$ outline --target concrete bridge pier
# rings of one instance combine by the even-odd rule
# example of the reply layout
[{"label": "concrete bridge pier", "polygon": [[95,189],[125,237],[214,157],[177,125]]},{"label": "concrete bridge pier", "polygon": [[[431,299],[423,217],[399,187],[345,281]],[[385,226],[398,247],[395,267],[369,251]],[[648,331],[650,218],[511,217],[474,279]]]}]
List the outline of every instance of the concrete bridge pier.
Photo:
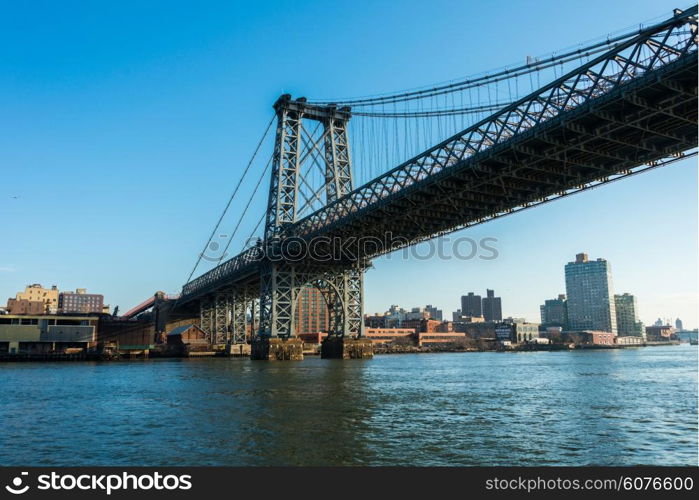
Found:
[{"label": "concrete bridge pier", "polygon": [[322,340],[321,346],[321,358],[328,359],[369,359],[373,358],[373,344],[369,339],[363,338],[353,338],[336,335],[331,335]]},{"label": "concrete bridge pier", "polygon": [[303,344],[302,340],[296,337],[287,338],[275,337],[257,337],[253,341],[251,347],[251,360],[279,361],[286,360],[296,361],[300,361],[304,359],[303,352]]}]

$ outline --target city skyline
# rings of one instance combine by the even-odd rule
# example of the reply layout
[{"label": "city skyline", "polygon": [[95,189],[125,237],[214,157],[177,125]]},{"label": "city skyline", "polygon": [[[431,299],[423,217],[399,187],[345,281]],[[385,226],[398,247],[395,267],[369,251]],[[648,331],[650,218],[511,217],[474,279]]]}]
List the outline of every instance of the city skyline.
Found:
[{"label": "city skyline", "polygon": [[[634,290],[621,289],[616,283],[616,277],[614,281],[612,303],[615,296],[630,295],[634,297],[635,311],[640,321],[646,326],[655,324],[657,318],[661,317],[669,324],[674,324],[676,320],[680,319],[685,329],[696,329],[696,319],[692,320],[693,316],[689,315],[656,312],[652,310],[646,310],[638,306],[638,295]],[[566,264],[575,260],[575,256],[568,261],[561,264],[562,292],[548,297],[541,297],[536,313],[529,310],[524,314],[510,311],[506,294],[497,294],[503,296],[504,305],[502,311],[502,317],[524,318],[528,321],[539,322],[541,314],[540,307],[546,301],[555,299],[561,295],[566,296],[565,277],[564,271]],[[491,285],[487,283],[472,286],[473,289],[463,289],[460,295],[455,298],[448,299],[450,303],[457,303],[451,308],[433,300],[437,307],[446,311],[455,312],[462,309],[462,301],[468,294],[473,293],[477,298],[481,289],[485,290]],[[409,309],[416,306],[423,306],[420,302],[400,303],[394,301],[382,308],[376,309],[366,308],[365,313],[372,314],[388,310],[391,305],[398,305]],[[606,260],[604,257],[596,256],[592,260],[599,258]],[[682,307],[676,307],[675,310],[686,309]],[[515,309],[512,311],[522,311],[522,309]],[[669,301],[675,297],[669,296]],[[486,297],[480,296],[481,300]]]},{"label": "city skyline", "polygon": [[[9,297],[29,283],[58,284],[65,288],[85,287],[105,292],[105,301],[125,311],[160,289],[177,294],[254,146],[257,131],[271,116],[271,104],[282,91],[311,96],[360,95],[381,90],[390,91],[493,69],[493,61],[517,61],[616,31],[627,6],[599,2],[608,17],[551,2],[541,10],[575,17],[576,23],[555,24],[549,16],[532,17],[527,27],[517,22],[529,9],[515,4],[503,12],[487,4],[474,11],[467,5],[449,7],[455,16],[470,17],[472,39],[485,38],[490,25],[479,22],[496,15],[510,26],[510,38],[527,40],[526,46],[500,40],[487,51],[467,51],[448,41],[460,36],[461,27],[444,26],[441,17],[420,16],[420,5],[407,3],[400,14],[387,4],[370,6],[360,16],[340,4],[324,8],[324,15],[343,16],[348,26],[314,23],[314,37],[294,41],[294,52],[310,54],[302,63],[287,60],[270,33],[315,16],[312,6],[300,6],[293,12],[276,13],[272,7],[251,14],[232,7],[203,9],[194,17],[145,8],[133,16],[128,7],[118,11],[85,9],[68,17],[59,7],[37,23],[12,22],[28,14],[21,6],[13,6],[4,18],[7,53],[0,76],[0,96],[5,112],[0,125],[12,133],[2,135],[0,167],[14,182],[0,185],[0,213],[6,214],[7,234],[30,234],[0,248],[0,293]],[[496,289],[505,304],[504,315],[537,320],[539,304],[565,291],[561,268],[578,251],[606,258],[615,266],[615,292],[636,295],[641,321],[650,325],[659,316],[681,317],[688,329],[697,326],[697,164],[692,158],[604,187],[453,234],[474,239],[495,237],[499,257],[493,260],[400,260],[401,252],[376,259],[366,276],[366,313],[393,304],[433,304],[445,311],[457,310],[459,297],[470,290]],[[665,18],[676,5],[670,1],[634,3],[635,19]],[[349,51],[335,41],[357,29],[369,36],[352,37],[361,45]],[[342,72],[324,56],[327,49],[343,55]],[[435,33],[429,40],[409,35],[422,29]],[[398,16],[401,22],[387,27],[378,20]],[[55,224],[49,223],[57,210],[68,215]],[[124,30],[149,36],[123,39]],[[324,37],[329,45],[318,49],[315,37]],[[264,201],[255,203],[251,210],[261,214]],[[396,54],[392,41],[399,41],[404,50]],[[253,59],[246,49],[253,45],[259,50]],[[425,275],[435,287],[420,286]],[[429,63],[430,75],[416,74]],[[40,228],[35,237],[26,228]]]}]

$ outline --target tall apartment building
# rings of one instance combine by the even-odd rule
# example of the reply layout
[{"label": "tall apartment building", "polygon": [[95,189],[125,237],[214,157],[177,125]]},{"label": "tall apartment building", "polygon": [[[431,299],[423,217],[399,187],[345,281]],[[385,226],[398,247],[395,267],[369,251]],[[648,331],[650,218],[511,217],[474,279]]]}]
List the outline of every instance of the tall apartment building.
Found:
[{"label": "tall apartment building", "polygon": [[559,294],[557,299],[553,299],[545,300],[544,304],[540,306],[541,320],[541,324],[545,327],[560,327],[567,330],[568,319],[566,294]]},{"label": "tall apartment building", "polygon": [[327,332],[329,329],[329,312],[327,303],[319,289],[313,286],[308,286],[301,289],[298,295],[296,306],[294,313],[295,327],[295,331],[297,335],[303,335],[316,334],[320,332]]},{"label": "tall apartment building", "polygon": [[480,295],[475,295],[472,291],[467,294],[469,295],[461,296],[461,315],[465,316],[480,317],[482,316],[482,300]]},{"label": "tall apartment building", "polygon": [[487,289],[487,296],[482,299],[482,313],[486,322],[498,321],[502,321],[502,312],[501,297],[494,297],[494,291]]},{"label": "tall apartment building", "polygon": [[566,292],[568,297],[567,306],[569,329],[573,331],[591,330],[617,333],[616,313],[610,264],[604,259],[599,258],[594,261],[590,261],[585,253],[576,254],[576,262],[569,262],[565,267]]},{"label": "tall apartment building", "polygon": [[618,336],[633,336],[644,337],[644,327],[638,318],[636,296],[627,293],[619,295],[614,295],[615,302],[617,329]]},{"label": "tall apartment building", "polygon": [[83,314],[102,313],[104,308],[104,297],[100,294],[88,294],[84,288],[79,288],[74,292],[60,292],[58,299],[58,307],[61,313],[66,314]]}]

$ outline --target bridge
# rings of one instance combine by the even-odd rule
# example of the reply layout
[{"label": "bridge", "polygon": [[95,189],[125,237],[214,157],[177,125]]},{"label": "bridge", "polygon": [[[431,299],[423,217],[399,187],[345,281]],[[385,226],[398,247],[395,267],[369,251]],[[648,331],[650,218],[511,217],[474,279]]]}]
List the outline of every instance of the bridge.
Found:
[{"label": "bridge", "polygon": [[[691,7],[662,22],[587,47],[481,77],[410,92],[353,100],[315,101],[283,95],[274,104],[276,131],[263,235],[255,244],[184,285],[180,297],[168,303],[171,310],[195,313],[214,344],[246,343],[246,329],[251,317],[256,333],[252,351],[253,359],[295,359],[301,356],[294,323],[294,311],[300,289],[311,284],[320,290],[328,305],[330,328],[321,353],[327,357],[370,357],[370,344],[363,339],[363,276],[373,257],[652,169],[697,153],[697,7]],[[492,113],[356,188],[348,125],[353,117],[381,115],[386,118],[415,120],[485,112]],[[545,85],[505,103],[460,107],[396,109],[396,104],[450,96],[476,86],[508,81],[549,68],[564,68],[569,68]],[[321,169],[320,186],[310,186],[310,171]]]}]

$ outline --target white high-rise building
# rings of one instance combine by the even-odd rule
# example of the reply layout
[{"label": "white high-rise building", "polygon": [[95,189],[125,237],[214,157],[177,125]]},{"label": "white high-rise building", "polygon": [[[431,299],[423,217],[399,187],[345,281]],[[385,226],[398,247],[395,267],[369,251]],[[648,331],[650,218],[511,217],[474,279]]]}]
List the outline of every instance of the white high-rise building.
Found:
[{"label": "white high-rise building", "polygon": [[576,262],[569,262],[565,267],[567,306],[569,329],[573,331],[593,330],[617,333],[616,313],[610,264],[605,259],[589,260],[587,254],[581,253],[576,255]]}]

